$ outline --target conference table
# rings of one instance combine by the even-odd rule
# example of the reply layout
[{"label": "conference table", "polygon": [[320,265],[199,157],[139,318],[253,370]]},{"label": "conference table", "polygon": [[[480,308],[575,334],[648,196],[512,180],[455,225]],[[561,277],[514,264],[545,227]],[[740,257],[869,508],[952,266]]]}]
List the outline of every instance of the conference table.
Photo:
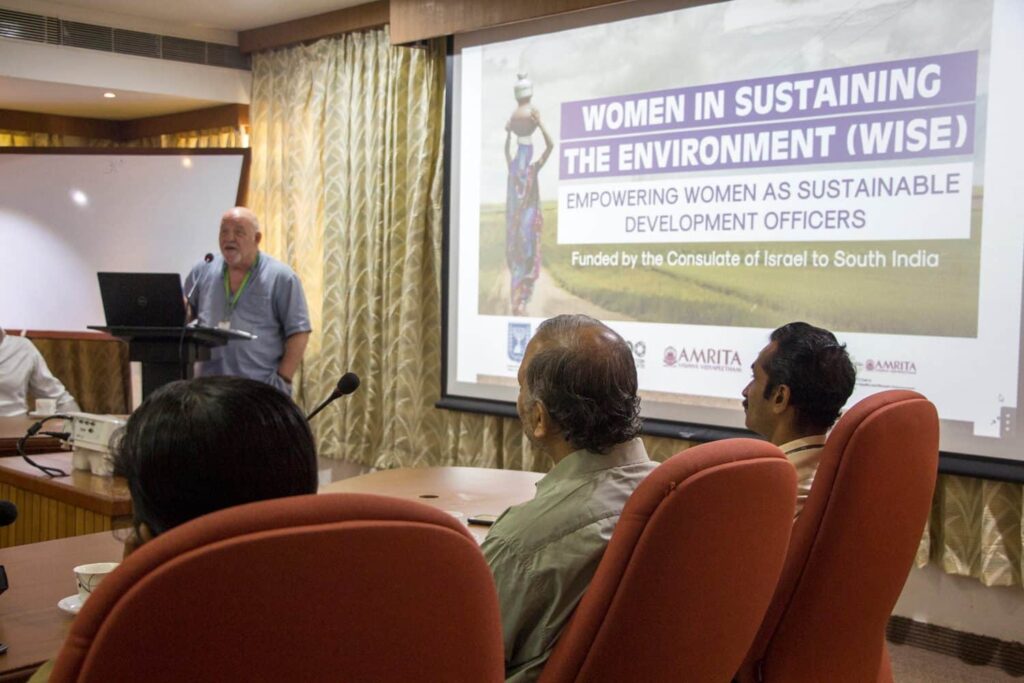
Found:
[{"label": "conference table", "polygon": [[[14,417],[0,417],[0,457],[17,455],[16,447],[18,440],[24,436],[28,428],[38,420],[27,416],[16,416]],[[36,435],[26,440],[25,449],[26,454],[43,453],[59,450],[60,441],[53,437]],[[60,426],[56,421],[44,425],[45,429],[51,431],[59,431]]]},{"label": "conference table", "polygon": [[0,499],[13,501],[19,509],[18,521],[13,525],[0,528],[0,549],[8,547],[109,530],[115,526],[118,519],[130,516],[132,507],[127,485],[122,479],[92,475],[88,471],[74,470],[70,450],[30,456],[36,463],[67,472],[65,477],[50,477],[20,458],[0,458]]},{"label": "conference table", "polygon": [[[109,531],[8,548],[0,551],[0,562],[6,569],[11,588],[0,597],[0,641],[10,647],[6,655],[0,655],[0,683],[26,680],[43,662],[56,656],[73,619],[57,609],[57,602],[76,591],[72,568],[82,563],[120,561],[123,549],[121,542]],[[444,510],[466,523],[469,517],[482,514],[498,515],[509,506],[531,499],[535,491],[535,483],[543,476],[539,473],[462,467],[386,469],[321,486],[319,493],[369,493],[413,500]],[[480,543],[487,534],[487,526],[467,524],[467,528]]]}]

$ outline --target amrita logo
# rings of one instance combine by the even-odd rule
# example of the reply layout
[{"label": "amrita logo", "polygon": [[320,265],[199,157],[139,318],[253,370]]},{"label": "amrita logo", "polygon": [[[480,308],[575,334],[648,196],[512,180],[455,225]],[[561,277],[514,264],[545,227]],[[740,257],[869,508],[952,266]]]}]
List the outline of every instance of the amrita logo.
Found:
[{"label": "amrita logo", "polygon": [[888,360],[868,359],[865,363],[865,369],[870,372],[877,372],[897,374],[904,374],[917,375],[917,370],[916,365],[913,361],[907,360]]},{"label": "amrita logo", "polygon": [[735,349],[707,347],[700,348],[683,346],[677,350],[673,347],[667,347],[663,357],[664,365],[694,369],[734,372],[741,372],[744,367],[739,353]]}]

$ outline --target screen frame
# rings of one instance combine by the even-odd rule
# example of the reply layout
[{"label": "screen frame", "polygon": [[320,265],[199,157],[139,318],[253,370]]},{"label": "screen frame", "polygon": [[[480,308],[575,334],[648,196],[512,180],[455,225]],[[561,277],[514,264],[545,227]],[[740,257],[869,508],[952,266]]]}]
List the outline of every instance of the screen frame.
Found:
[{"label": "screen frame", "polygon": [[[519,419],[514,402],[472,397],[450,393],[448,384],[449,366],[454,359],[449,359],[451,284],[453,260],[450,254],[451,238],[451,217],[453,130],[455,38],[450,35],[446,37],[445,77],[446,81],[444,115],[441,279],[441,395],[434,405],[439,409]],[[1013,483],[1024,483],[1024,460],[1014,460],[940,450],[938,473]],[[649,436],[678,439],[698,443],[704,443],[730,438],[760,438],[749,430],[699,423],[656,418],[642,418],[643,425],[641,433]],[[1019,394],[1024,402],[1024,342],[1018,348],[1020,366]],[[585,10],[574,14],[573,23],[579,20],[579,16],[596,10]],[[1024,315],[1021,315],[1021,339],[1024,340]],[[539,28],[537,34],[561,29],[555,28],[547,29]],[[534,24],[545,20],[542,18],[523,23]],[[652,13],[659,10],[649,9],[638,14]],[[692,3],[692,7],[709,3]],[[1024,404],[1019,409],[1024,416]]]},{"label": "screen frame", "polygon": [[136,148],[115,147],[105,148],[81,147],[0,147],[0,154],[25,155],[35,154],[46,155],[87,156],[241,156],[242,160],[236,197],[236,206],[246,206],[248,199],[249,181],[252,155],[249,147],[227,148]]}]

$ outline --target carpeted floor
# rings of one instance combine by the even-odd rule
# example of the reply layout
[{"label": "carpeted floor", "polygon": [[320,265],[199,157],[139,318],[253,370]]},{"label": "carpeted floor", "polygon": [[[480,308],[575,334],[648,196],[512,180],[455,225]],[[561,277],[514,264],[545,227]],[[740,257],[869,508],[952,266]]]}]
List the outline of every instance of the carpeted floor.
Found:
[{"label": "carpeted floor", "polygon": [[1018,683],[1024,682],[1024,676],[1012,676],[1000,669],[993,666],[968,664],[958,658],[928,651],[914,646],[894,644],[890,642],[889,647],[895,683],[962,683],[1003,682],[1014,681]]}]

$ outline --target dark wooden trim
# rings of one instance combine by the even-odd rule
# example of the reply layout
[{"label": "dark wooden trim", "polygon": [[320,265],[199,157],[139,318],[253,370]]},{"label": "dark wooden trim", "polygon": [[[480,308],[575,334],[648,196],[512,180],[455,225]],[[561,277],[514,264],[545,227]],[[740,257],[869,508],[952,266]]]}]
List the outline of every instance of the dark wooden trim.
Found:
[{"label": "dark wooden trim", "polygon": [[118,341],[118,338],[105,333],[97,332],[62,331],[50,330],[32,330],[10,329],[4,329],[5,333],[10,336],[25,336],[30,339],[36,338],[45,339],[77,340],[82,341]]},{"label": "dark wooden trim", "polygon": [[116,121],[11,110],[0,109],[0,129],[28,133],[70,135],[88,138],[118,140],[120,122]]},{"label": "dark wooden trim", "polygon": [[249,106],[244,104],[229,104],[225,105],[167,115],[136,119],[119,122],[119,141],[128,141],[168,134],[230,127],[240,129],[249,124]]},{"label": "dark wooden trim", "polygon": [[389,20],[389,0],[377,0],[363,4],[318,15],[239,32],[238,37],[239,48],[243,54],[282,47],[340,34],[379,28],[387,24]]},{"label": "dark wooden trim", "polygon": [[629,0],[521,0],[517,2],[481,2],[477,0],[391,0],[390,15],[390,37],[393,44],[405,44],[447,35],[453,35],[522,21],[620,3]]},{"label": "dark wooden trim", "polygon": [[251,158],[251,152],[249,148],[240,148],[244,150],[243,159],[240,175],[238,190],[236,196],[236,206],[248,206],[248,194],[250,182]]}]

